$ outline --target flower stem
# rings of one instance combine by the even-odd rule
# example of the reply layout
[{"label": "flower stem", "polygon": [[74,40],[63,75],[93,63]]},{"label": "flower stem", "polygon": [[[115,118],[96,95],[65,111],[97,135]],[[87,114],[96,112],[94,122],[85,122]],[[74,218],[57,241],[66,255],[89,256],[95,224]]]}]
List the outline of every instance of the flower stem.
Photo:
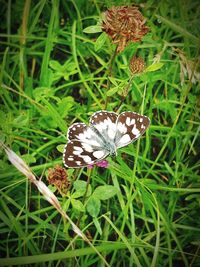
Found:
[{"label": "flower stem", "polygon": [[[91,175],[92,169],[87,169],[87,180],[86,189],[82,199],[83,206],[84,205],[87,195],[90,182]],[[76,226],[79,227],[80,221],[82,217],[83,213],[84,212],[81,212],[77,221]]]},{"label": "flower stem", "polygon": [[124,88],[124,93],[118,106],[118,109],[115,111],[117,112],[122,104],[126,98],[128,94],[130,87],[135,76],[136,75],[132,75],[128,83]]},{"label": "flower stem", "polygon": [[[113,63],[117,54],[117,46],[116,46],[115,50],[111,57],[108,70],[107,81],[107,86],[106,90],[108,91],[110,88],[111,83],[109,78],[112,74]],[[107,109],[108,100],[108,96],[106,96],[105,105],[105,109]]]}]

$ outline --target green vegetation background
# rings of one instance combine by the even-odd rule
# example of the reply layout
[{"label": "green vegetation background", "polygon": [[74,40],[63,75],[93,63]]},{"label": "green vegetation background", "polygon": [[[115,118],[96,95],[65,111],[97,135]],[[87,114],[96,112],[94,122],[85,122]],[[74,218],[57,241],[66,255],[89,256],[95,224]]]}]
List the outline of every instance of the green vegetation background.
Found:
[{"label": "green vegetation background", "polygon": [[[199,1],[153,1],[135,1],[146,18],[150,30],[141,43],[131,44],[121,53],[117,55],[113,65],[110,88],[107,88],[109,63],[115,48],[108,38],[100,33],[85,33],[84,28],[97,24],[101,13],[113,5],[131,4],[131,1],[90,1],[74,0],[1,1],[0,50],[1,59],[0,86],[0,123],[1,139],[30,165],[34,173],[48,185],[46,178],[47,170],[58,164],[62,165],[62,150],[65,143],[67,128],[75,121],[88,122],[90,115],[94,112],[105,108],[106,101],[108,110],[133,111],[147,115],[151,120],[150,128],[139,141],[121,150],[115,161],[109,159],[109,167],[105,170],[97,167],[90,171],[85,168],[78,170],[68,169],[68,178],[71,182],[71,188],[65,197],[55,192],[68,216],[81,228],[108,263],[103,262],[99,255],[80,238],[74,237],[70,226],[27,180],[8,161],[3,151],[1,151],[0,172],[0,265],[35,266],[186,266],[200,266],[199,249],[200,244],[199,211],[199,128],[199,75],[198,71],[199,55],[199,20],[200,8]],[[130,79],[129,60],[136,54],[144,58],[149,70],[135,77],[126,98],[122,101],[123,89]],[[89,194],[84,196],[88,174],[90,178]]]}]

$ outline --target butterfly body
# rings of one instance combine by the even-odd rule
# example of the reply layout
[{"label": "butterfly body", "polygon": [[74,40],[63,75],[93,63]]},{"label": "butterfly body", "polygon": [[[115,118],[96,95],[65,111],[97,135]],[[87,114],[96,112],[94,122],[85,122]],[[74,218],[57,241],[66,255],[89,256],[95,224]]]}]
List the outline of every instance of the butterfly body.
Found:
[{"label": "butterfly body", "polygon": [[102,111],[98,111],[91,116],[89,126],[83,123],[75,123],[70,126],[68,130],[68,142],[64,150],[63,157],[63,161],[65,166],[74,168],[87,166],[98,162],[102,160],[109,155],[112,156],[117,156],[117,149],[126,146],[134,141],[140,137],[145,131],[148,128],[150,121],[148,117],[129,111],[118,114],[114,112]]},{"label": "butterfly body", "polygon": [[93,125],[89,127],[93,128],[92,129],[99,137],[102,142],[101,141],[101,146],[104,148],[107,153],[114,157],[115,156],[117,155],[117,146],[116,148],[114,137],[113,139],[109,137],[107,133],[108,132],[108,128],[107,126],[104,132],[104,135],[99,132],[95,127],[95,125]]}]

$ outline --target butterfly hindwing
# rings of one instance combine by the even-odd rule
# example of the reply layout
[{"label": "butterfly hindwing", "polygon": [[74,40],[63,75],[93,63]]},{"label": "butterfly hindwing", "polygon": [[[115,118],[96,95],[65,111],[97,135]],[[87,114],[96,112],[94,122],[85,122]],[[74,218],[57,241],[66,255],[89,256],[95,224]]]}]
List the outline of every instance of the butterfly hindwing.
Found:
[{"label": "butterfly hindwing", "polygon": [[82,167],[90,165],[102,160],[102,159],[106,157],[108,153],[103,149],[103,142],[100,137],[94,132],[92,128],[83,123],[74,123],[69,127],[67,135],[68,137],[68,142],[64,149],[63,158],[64,166],[74,168],[78,167]]},{"label": "butterfly hindwing", "polygon": [[102,159],[106,157],[108,153],[101,148],[99,145],[99,147],[77,140],[69,140],[67,144],[64,149],[63,158],[64,166],[74,168],[87,166],[95,163],[102,160]]},{"label": "butterfly hindwing", "polygon": [[131,143],[137,139],[145,132],[149,125],[150,121],[148,117],[132,112],[127,111],[129,112],[124,112],[120,114],[117,120],[117,127],[115,139],[115,143],[117,148],[123,147],[126,146]]}]

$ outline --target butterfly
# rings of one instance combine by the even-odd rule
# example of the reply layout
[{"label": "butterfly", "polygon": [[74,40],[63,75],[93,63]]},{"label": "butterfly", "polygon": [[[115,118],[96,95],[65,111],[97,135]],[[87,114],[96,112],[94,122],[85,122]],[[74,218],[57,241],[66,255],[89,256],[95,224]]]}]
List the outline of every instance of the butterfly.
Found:
[{"label": "butterfly", "polygon": [[66,168],[78,168],[87,166],[92,165],[101,161],[109,155],[112,156],[116,156],[118,148],[124,147],[138,139],[146,130],[150,123],[150,119],[146,116],[138,114],[134,112],[129,111],[123,112],[119,115],[116,113],[102,110],[94,113],[91,117],[88,126],[84,123],[75,123],[70,126],[67,133],[68,141],[64,148],[63,158],[63,162]]}]

